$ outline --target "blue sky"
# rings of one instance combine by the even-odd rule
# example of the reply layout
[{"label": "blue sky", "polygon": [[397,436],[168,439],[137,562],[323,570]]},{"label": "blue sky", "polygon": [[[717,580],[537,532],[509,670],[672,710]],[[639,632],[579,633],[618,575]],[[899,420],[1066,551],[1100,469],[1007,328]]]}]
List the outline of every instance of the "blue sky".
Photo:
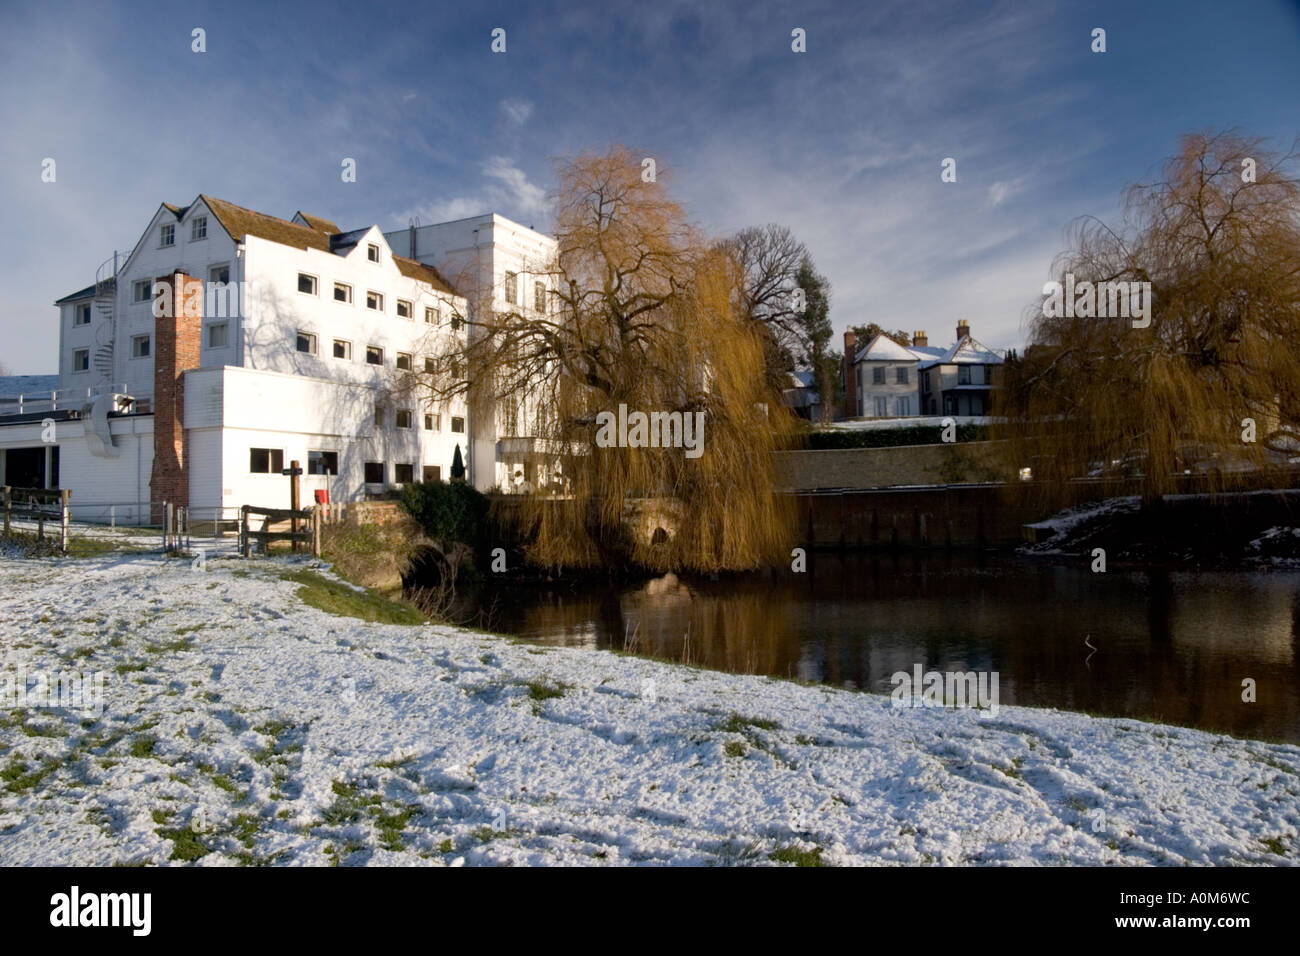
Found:
[{"label": "blue sky", "polygon": [[[1023,307],[1036,298],[1072,219],[1086,214],[1118,221],[1120,193],[1129,182],[1150,180],[1184,133],[1233,126],[1287,149],[1300,131],[1300,4],[1289,2],[953,3],[585,2],[473,4],[13,3],[0,3],[0,187],[0,364],[19,374],[56,370],[57,298],[91,282],[101,261],[135,242],[159,201],[187,203],[200,191],[288,219],[299,207],[352,228],[377,222],[384,229],[494,211],[545,230],[554,158],[620,141],[656,158],[695,222],[714,235],[773,220],[791,226],[831,281],[834,327],[868,322],[930,333],[931,344],[947,344],[960,317],[993,348],[1021,344]],[[940,161],[956,158],[958,182],[940,182]],[[1107,30],[1107,53],[1089,51],[1093,27]],[[341,182],[342,158],[357,159],[357,183]],[[57,159],[57,182],[39,180],[44,157]],[[790,51],[794,27],[807,30],[807,53]],[[507,53],[489,51],[495,27],[506,29]],[[207,53],[191,52],[193,28],[206,29]]]}]

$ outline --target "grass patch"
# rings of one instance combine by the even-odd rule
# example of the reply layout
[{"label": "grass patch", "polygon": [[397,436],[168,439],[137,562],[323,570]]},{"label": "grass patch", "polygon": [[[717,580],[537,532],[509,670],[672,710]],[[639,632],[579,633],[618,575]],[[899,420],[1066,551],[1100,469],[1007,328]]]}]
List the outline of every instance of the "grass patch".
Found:
[{"label": "grass patch", "polygon": [[1277,855],[1282,856],[1286,855],[1286,845],[1281,837],[1273,837],[1259,840],[1266,848],[1270,852]]},{"label": "grass patch", "polygon": [[718,729],[725,732],[738,733],[746,733],[749,728],[771,731],[780,729],[780,724],[774,721],[757,718],[749,718],[733,712],[729,717]]},{"label": "grass patch", "polygon": [[426,618],[411,606],[390,600],[369,589],[358,590],[310,571],[300,570],[283,575],[286,579],[301,584],[296,594],[303,603],[329,614],[354,618],[373,623],[408,625],[419,625],[426,622]]},{"label": "grass patch", "polygon": [[767,855],[769,860],[779,863],[792,864],[798,867],[821,867],[826,865],[821,858],[823,849],[819,846],[809,850],[793,845],[788,845],[777,849]]},{"label": "grass patch", "polygon": [[729,757],[744,757],[747,751],[744,744],[737,741],[729,741],[724,746],[724,752]]}]

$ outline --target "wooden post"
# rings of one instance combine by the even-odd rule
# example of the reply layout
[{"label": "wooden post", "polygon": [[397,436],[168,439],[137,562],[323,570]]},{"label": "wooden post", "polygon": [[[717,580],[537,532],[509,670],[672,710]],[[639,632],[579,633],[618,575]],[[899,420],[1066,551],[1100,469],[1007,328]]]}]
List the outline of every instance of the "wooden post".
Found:
[{"label": "wooden post", "polygon": [[115,505],[110,505],[109,508],[110,528],[115,528]]},{"label": "wooden post", "polygon": [[240,510],[239,551],[242,557],[249,558],[249,537],[248,514],[248,505],[243,505]]},{"label": "wooden post", "polygon": [[60,491],[61,503],[61,541],[60,546],[61,552],[66,553],[68,548],[69,522],[69,508],[70,490],[64,489]]},{"label": "wooden post", "polygon": [[322,552],[323,519],[322,508],[324,506],[318,505],[313,509],[312,516],[312,550],[313,556],[319,558]]},{"label": "wooden post", "polygon": [[[291,460],[289,469],[282,469],[282,474],[291,477],[291,487],[290,492],[291,502],[290,507],[294,513],[291,519],[291,532],[297,534],[299,530],[299,520],[297,513],[300,507],[299,500],[299,476],[303,473],[298,460]],[[291,551],[295,553],[300,552],[300,542],[294,537],[291,541]]]},{"label": "wooden post", "polygon": [[174,505],[170,502],[166,502],[165,507],[163,537],[163,548],[165,552],[172,549],[172,536],[174,529],[175,512]]},{"label": "wooden post", "polygon": [[34,496],[29,496],[29,506],[36,512],[38,527],[38,540],[44,540],[45,520],[45,516],[44,509]]},{"label": "wooden post", "polygon": [[3,532],[6,537],[10,534],[11,526],[11,519],[10,515],[11,509],[11,486],[5,485],[2,490],[3,498]]}]

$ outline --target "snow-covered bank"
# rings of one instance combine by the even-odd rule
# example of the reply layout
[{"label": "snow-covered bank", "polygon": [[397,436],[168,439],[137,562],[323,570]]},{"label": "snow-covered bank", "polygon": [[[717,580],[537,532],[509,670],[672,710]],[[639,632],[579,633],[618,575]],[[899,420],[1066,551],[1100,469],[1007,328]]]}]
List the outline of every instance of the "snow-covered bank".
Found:
[{"label": "snow-covered bank", "polygon": [[203,572],[154,556],[112,555],[80,561],[0,559],[0,648],[6,672],[75,669],[108,674],[103,715],[67,710],[0,711],[0,864],[154,862],[197,857],[205,865],[266,861],[284,864],[766,863],[774,859],[853,863],[1293,863],[1300,858],[1300,748],[1234,740],[1198,731],[1004,706],[990,719],[971,711],[893,710],[888,697],[692,669],[599,651],[541,648],[453,628],[372,625],[324,614],[298,602],[282,561],[209,560]]}]

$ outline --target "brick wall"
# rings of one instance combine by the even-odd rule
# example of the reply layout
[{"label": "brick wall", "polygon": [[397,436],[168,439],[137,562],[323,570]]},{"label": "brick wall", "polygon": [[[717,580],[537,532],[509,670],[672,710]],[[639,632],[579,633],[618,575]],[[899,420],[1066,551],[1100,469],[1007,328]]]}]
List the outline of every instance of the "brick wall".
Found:
[{"label": "brick wall", "polygon": [[874,488],[904,485],[925,485],[996,480],[1010,477],[1000,460],[998,442],[959,442],[948,444],[853,449],[809,450],[776,453],[776,486],[788,490],[808,490],[838,488]]},{"label": "brick wall", "polygon": [[189,506],[188,451],[185,432],[183,375],[187,369],[197,369],[200,364],[203,288],[201,280],[178,272],[173,275],[159,278],[156,282],[168,287],[163,303],[170,297],[170,308],[160,309],[164,314],[156,317],[153,341],[154,381],[154,450],[150,483],[151,519],[155,524],[163,520],[165,503]]}]

